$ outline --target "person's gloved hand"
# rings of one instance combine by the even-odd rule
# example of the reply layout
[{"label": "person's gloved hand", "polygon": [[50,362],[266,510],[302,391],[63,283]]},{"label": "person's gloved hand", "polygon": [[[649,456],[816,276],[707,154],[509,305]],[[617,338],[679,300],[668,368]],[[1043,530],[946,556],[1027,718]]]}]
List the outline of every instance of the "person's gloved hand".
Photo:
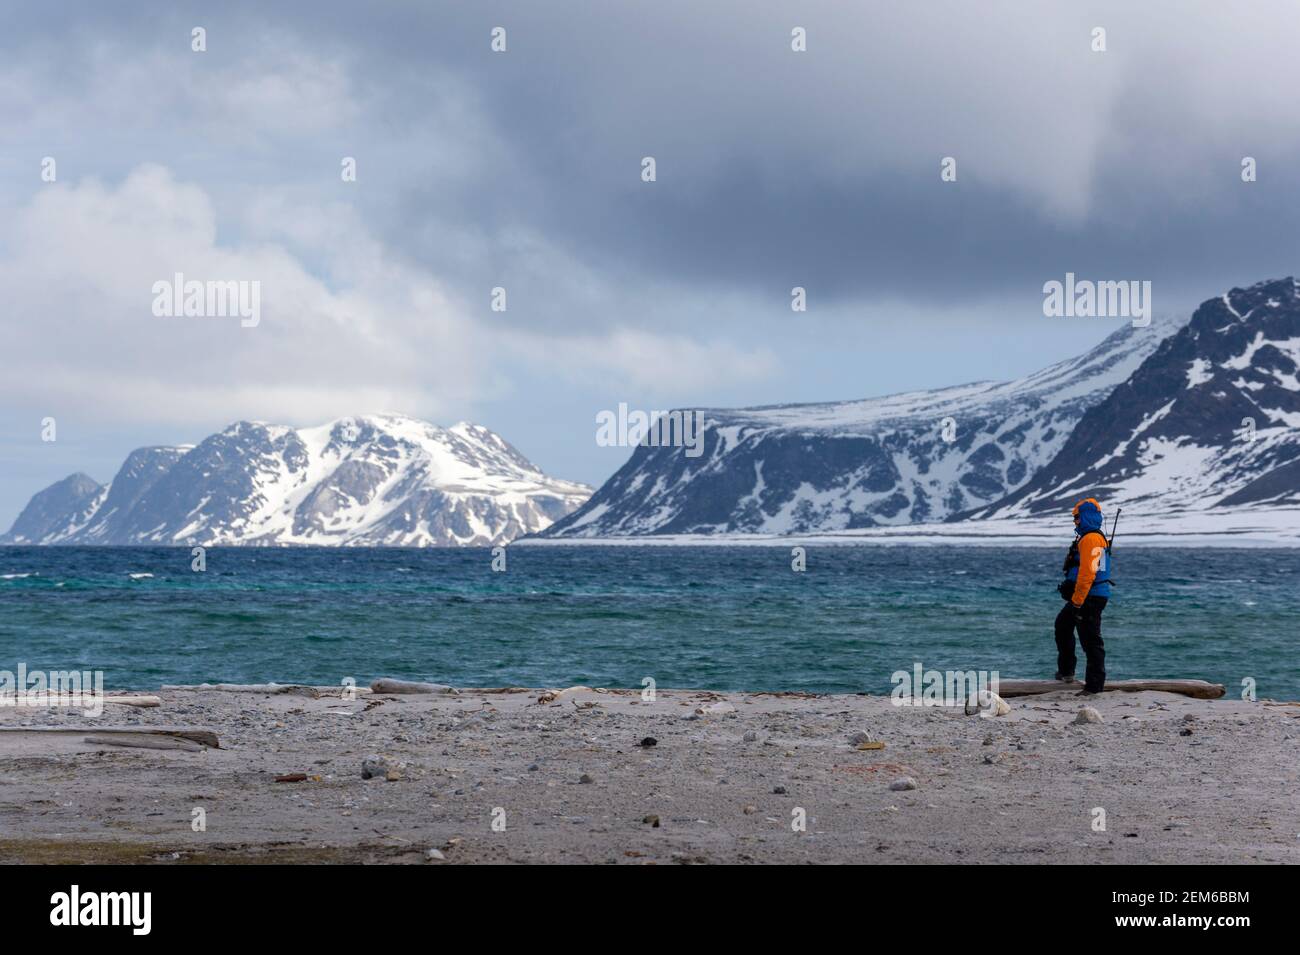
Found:
[{"label": "person's gloved hand", "polygon": [[1071,612],[1075,621],[1081,621],[1083,617],[1083,607],[1080,605],[1075,605],[1071,603]]}]

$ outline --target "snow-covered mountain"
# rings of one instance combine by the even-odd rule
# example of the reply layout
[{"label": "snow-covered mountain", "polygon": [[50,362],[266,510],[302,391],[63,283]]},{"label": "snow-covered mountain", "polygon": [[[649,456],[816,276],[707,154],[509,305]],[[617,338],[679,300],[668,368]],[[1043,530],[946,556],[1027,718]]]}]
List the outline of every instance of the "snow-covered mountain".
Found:
[{"label": "snow-covered mountain", "polygon": [[957,387],[839,403],[787,405],[736,410],[705,409],[704,453],[692,458],[679,447],[636,446],[629,460],[579,509],[538,536],[549,538],[679,534],[800,533],[939,521],[1001,499],[1024,484],[1057,455],[1081,418],[1135,371],[1178,326],[1169,322],[1154,322],[1146,328],[1121,327],[1088,353],[1053,365],[1028,377],[1005,383],[981,382]]},{"label": "snow-covered mountain", "polygon": [[308,429],[241,421],[191,447],[141,449],[131,453],[110,485],[101,486],[83,474],[74,475],[36,494],[0,542],[15,544],[283,544],[405,546],[485,545],[502,543],[542,529],[574,510],[590,495],[590,487],[548,477],[499,436],[486,428],[464,422],[447,429],[396,414],[346,418]]},{"label": "snow-covered mountain", "polygon": [[1300,504],[1300,284],[1288,278],[1232,290],[1201,305],[1184,328],[1164,341],[1130,378],[1086,413],[1054,459],[1008,498],[976,512],[975,517],[1005,518],[1061,511],[1085,494],[1096,495],[1111,506],[1130,506],[1134,512],[1179,514],[1197,511],[1276,508]]}]

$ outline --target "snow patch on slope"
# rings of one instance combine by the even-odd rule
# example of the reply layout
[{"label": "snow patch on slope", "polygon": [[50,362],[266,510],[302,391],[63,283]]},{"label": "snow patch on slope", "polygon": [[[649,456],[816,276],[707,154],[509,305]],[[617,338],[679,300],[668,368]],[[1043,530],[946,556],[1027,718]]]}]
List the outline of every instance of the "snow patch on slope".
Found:
[{"label": "snow patch on slope", "polygon": [[178,454],[176,462],[150,484],[121,524],[108,524],[109,514],[99,512],[110,488],[103,489],[86,518],[34,543],[336,545],[415,546],[494,545],[543,529],[580,506],[591,493],[586,485],[550,478],[491,430],[463,421],[448,429],[402,415],[385,414],[343,418],[317,427],[298,429],[258,422],[240,422]]}]

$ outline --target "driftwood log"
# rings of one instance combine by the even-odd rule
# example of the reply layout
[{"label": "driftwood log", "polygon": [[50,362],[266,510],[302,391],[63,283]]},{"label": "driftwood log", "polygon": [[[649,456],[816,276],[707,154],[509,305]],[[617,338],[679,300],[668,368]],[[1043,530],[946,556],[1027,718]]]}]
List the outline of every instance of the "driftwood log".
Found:
[{"label": "driftwood log", "polygon": [[202,691],[217,692],[298,695],[319,699],[323,694],[319,689],[310,686],[289,684],[231,684],[227,683],[213,684],[204,684],[194,685],[162,685],[161,691]]},{"label": "driftwood log", "polygon": [[163,750],[180,750],[194,752],[201,751],[204,747],[189,739],[173,736],[166,736],[140,733],[101,734],[84,736],[84,742],[96,745]]},{"label": "driftwood log", "polygon": [[373,681],[370,687],[371,691],[380,694],[420,694],[455,695],[461,693],[458,689],[442,684],[408,681],[386,678],[381,678]]},{"label": "driftwood log", "polygon": [[2,726],[0,730],[0,738],[4,734],[29,733],[64,734],[75,734],[83,736],[106,737],[130,737],[151,736],[185,740],[198,745],[216,749],[220,747],[216,732],[206,729],[187,727],[165,727],[143,726],[116,727],[98,726],[62,726],[46,727]]},{"label": "driftwood log", "polygon": [[[112,696],[106,695],[101,698],[104,703],[146,708],[159,707],[162,701],[160,697],[151,695],[126,695]],[[16,697],[11,695],[0,696],[0,705],[23,707],[30,705],[32,707],[44,707],[60,700],[59,694],[35,694],[23,698],[31,702],[18,703]],[[73,709],[86,709],[80,705],[73,705]]]},{"label": "driftwood log", "polygon": [[[1192,679],[1169,679],[1165,680],[1125,680],[1107,681],[1103,691],[1135,692],[1144,691],[1158,691],[1178,694],[1200,699],[1217,699],[1223,697],[1226,691],[1223,685]],[[1058,691],[1077,691],[1083,688],[1081,681],[1069,684],[1054,680],[1026,680],[1000,679],[997,685],[997,693],[1003,697],[1029,696]]]}]

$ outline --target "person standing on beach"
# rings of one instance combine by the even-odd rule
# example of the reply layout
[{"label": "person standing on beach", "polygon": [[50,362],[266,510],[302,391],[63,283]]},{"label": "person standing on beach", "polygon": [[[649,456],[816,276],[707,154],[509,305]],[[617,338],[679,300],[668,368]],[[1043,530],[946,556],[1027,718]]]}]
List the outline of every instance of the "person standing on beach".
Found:
[{"label": "person standing on beach", "polygon": [[1068,683],[1075,682],[1075,630],[1086,657],[1085,683],[1080,695],[1100,694],[1105,684],[1105,655],[1101,632],[1101,617],[1111,592],[1109,545],[1101,531],[1103,520],[1100,506],[1094,498],[1088,498],[1077,503],[1073,509],[1075,537],[1063,565],[1065,577],[1058,589],[1066,603],[1055,619],[1055,637],[1058,653],[1056,679]]}]

